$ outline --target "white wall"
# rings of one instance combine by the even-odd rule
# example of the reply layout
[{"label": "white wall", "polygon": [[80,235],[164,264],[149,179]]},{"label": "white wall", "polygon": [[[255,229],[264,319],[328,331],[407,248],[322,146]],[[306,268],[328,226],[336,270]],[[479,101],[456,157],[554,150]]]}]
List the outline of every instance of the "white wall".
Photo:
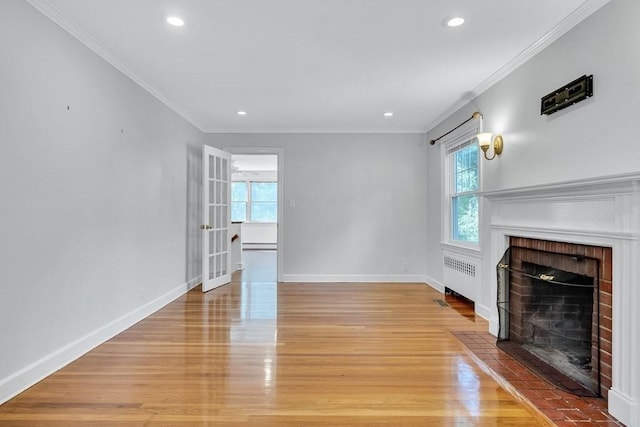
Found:
[{"label": "white wall", "polygon": [[4,0],[0,25],[0,118],[0,192],[2,199],[0,218],[0,402],[81,353],[186,290],[187,283],[199,275],[199,235],[185,231],[197,223],[197,201],[200,177],[199,158],[204,135],[22,0]]},{"label": "white wall", "polygon": [[[638,94],[638,78],[640,74],[640,52],[637,47],[640,31],[636,21],[640,13],[640,3],[633,0],[614,0],[486,93],[480,96],[476,102],[485,115],[487,127],[504,133],[506,146],[500,160],[488,163],[485,169],[485,189],[489,190],[640,171],[638,159],[640,148],[637,142],[639,101]],[[594,97],[549,116],[539,116],[540,97],[584,74],[594,74]]]},{"label": "white wall", "polygon": [[[391,280],[424,281],[426,210],[426,193],[424,185],[426,178],[425,150],[426,146],[424,135],[410,134],[210,134],[208,144],[218,147],[279,147],[283,148],[284,186],[283,240],[280,255],[284,257],[283,279],[287,281],[378,281]],[[403,263],[408,263],[407,271],[403,271]],[[295,201],[295,207],[290,207],[291,200]]]}]

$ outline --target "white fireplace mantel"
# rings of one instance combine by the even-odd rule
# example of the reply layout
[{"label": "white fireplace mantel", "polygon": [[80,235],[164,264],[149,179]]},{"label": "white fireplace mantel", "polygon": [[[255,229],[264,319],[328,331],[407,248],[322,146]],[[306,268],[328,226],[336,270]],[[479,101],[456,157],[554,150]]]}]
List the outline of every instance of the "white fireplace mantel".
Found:
[{"label": "white fireplace mantel", "polygon": [[[497,279],[495,266],[508,246],[509,237],[513,236],[597,246],[611,247],[613,255],[612,293],[613,297],[612,356],[612,386],[608,395],[609,413],[628,426],[640,426],[640,364],[636,355],[640,354],[640,173],[636,173],[501,190],[483,192],[483,214],[488,220],[482,232],[488,245],[483,248],[483,260],[482,295],[497,296]],[[488,304],[490,312],[490,332],[497,336],[498,326],[498,315],[495,302]]]}]

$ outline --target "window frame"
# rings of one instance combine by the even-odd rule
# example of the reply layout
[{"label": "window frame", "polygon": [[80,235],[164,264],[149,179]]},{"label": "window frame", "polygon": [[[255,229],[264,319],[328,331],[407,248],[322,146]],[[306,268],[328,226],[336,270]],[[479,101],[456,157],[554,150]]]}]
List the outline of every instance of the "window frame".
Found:
[{"label": "window frame", "polygon": [[[244,180],[235,180],[231,183],[244,183],[246,186],[246,201],[241,201],[238,203],[245,203],[245,221],[240,221],[244,223],[263,224],[277,224],[278,222],[279,201],[280,193],[279,185],[277,180],[268,180],[263,179],[257,180],[246,179]],[[252,198],[252,185],[256,183],[268,183],[276,185],[276,200],[272,201],[259,201],[255,203],[274,203],[276,208],[276,217],[274,221],[254,221],[251,214]],[[237,202],[231,201],[231,205]],[[232,222],[237,222],[232,218]]]},{"label": "window frame", "polygon": [[[479,253],[481,247],[482,239],[481,225],[482,223],[482,198],[480,194],[482,190],[482,160],[481,151],[478,146],[477,176],[478,182],[477,190],[473,191],[458,193],[455,192],[455,167],[454,163],[455,159],[454,152],[470,144],[478,144],[477,140],[475,135],[479,132],[479,125],[473,122],[470,126],[466,126],[454,136],[449,138],[442,143],[441,150],[441,163],[443,172],[442,199],[442,231],[441,242],[444,247],[457,248]],[[478,204],[478,242],[472,242],[461,240],[455,240],[453,237],[454,228],[453,221],[453,198],[457,195],[476,195]]]}]

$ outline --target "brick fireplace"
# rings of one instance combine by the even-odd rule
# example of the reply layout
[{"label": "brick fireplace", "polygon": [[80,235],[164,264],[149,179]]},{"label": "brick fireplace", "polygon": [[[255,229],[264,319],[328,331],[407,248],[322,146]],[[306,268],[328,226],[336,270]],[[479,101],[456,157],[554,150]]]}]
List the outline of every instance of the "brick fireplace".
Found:
[{"label": "brick fireplace", "polygon": [[[608,412],[627,426],[640,426],[640,370],[638,362],[640,346],[640,173],[590,178],[565,182],[483,191],[482,214],[486,221],[481,233],[484,237],[482,263],[479,269],[481,279],[477,293],[476,311],[489,319],[490,331],[496,337],[501,334],[499,312],[497,303],[498,287],[498,276],[502,274],[496,266],[511,245],[544,252],[558,253],[568,258],[592,258],[599,269],[593,300],[598,302],[597,309],[592,310],[592,324],[598,322],[600,349],[591,351],[592,363],[599,364],[600,394],[608,400]],[[565,272],[593,277],[590,273],[577,271],[566,265],[557,268]],[[525,264],[543,265],[548,263],[525,259],[519,267],[527,271]]]},{"label": "brick fireplace", "polygon": [[576,394],[601,396],[606,398],[612,383],[611,375],[612,357],[612,248],[519,237],[510,237],[509,242],[509,261],[500,265],[509,271],[508,275],[500,275],[508,279],[498,286],[498,307],[500,318],[499,346],[559,387]]}]

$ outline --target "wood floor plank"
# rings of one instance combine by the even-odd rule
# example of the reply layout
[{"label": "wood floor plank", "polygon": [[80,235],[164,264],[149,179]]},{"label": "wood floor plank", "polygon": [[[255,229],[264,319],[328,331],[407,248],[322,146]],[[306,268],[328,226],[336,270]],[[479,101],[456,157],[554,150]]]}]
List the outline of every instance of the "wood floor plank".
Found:
[{"label": "wood floor plank", "polygon": [[535,426],[547,424],[503,389],[477,366],[450,331],[487,330],[487,323],[475,316],[469,307],[440,304],[445,297],[424,284],[279,284],[264,282],[244,282],[236,275],[232,284],[203,294],[197,288],[0,407],[0,426],[278,426]]}]

